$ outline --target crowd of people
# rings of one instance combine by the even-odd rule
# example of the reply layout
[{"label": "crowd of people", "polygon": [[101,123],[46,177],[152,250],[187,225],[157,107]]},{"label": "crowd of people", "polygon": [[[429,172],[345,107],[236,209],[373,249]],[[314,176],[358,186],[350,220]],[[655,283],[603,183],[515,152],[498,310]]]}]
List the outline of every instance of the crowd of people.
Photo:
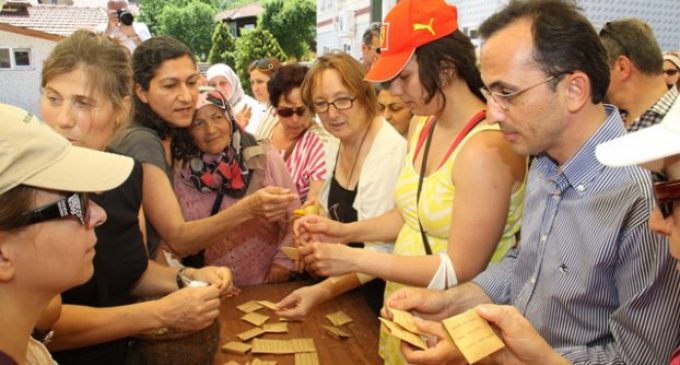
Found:
[{"label": "crowd of people", "polygon": [[[359,286],[373,311],[391,319],[393,308],[412,312],[417,328],[428,340],[426,349],[416,348],[382,331],[378,351],[386,364],[465,364],[464,358],[439,321],[472,308],[492,325],[506,346],[484,361],[502,364],[680,364],[680,208],[673,209],[680,196],[680,101],[680,52],[660,50],[651,27],[639,18],[612,20],[597,31],[573,3],[561,0],[513,0],[481,24],[479,53],[458,25],[458,9],[444,0],[401,0],[380,24],[371,24],[362,37],[361,61],[341,52],[326,53],[308,65],[271,58],[253,59],[248,68],[252,98],[231,66],[215,63],[202,76],[190,47],[169,36],[152,37],[144,25],[125,18],[127,2],[108,1],[109,22],[97,32],[79,30],[59,42],[42,64],[40,117],[10,105],[0,105],[0,320],[0,364],[129,364],[135,353],[135,337],[163,328],[191,333],[211,328],[218,316],[222,297],[237,296],[243,286],[303,279],[309,282],[276,303],[278,316],[302,319],[318,305]],[[293,262],[281,248],[296,247],[301,257]]]}]

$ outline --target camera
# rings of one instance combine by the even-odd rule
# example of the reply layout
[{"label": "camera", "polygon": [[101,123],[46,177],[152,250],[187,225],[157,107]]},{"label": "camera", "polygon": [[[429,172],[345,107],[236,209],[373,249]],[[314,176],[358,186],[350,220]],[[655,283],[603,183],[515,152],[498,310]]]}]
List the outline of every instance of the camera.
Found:
[{"label": "camera", "polygon": [[117,15],[120,22],[121,23],[128,26],[132,25],[133,21],[134,21],[134,17],[132,13],[126,10],[117,10]]}]

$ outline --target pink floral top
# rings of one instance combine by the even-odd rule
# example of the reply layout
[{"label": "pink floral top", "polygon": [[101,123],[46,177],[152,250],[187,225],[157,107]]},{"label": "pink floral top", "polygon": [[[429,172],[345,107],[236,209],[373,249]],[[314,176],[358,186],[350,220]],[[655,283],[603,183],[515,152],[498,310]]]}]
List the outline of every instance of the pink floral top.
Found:
[{"label": "pink floral top", "polygon": [[[281,221],[272,223],[262,219],[254,219],[247,222],[206,248],[204,257],[206,265],[227,266],[232,270],[235,285],[241,287],[265,282],[272,262],[292,270],[292,263],[279,248],[292,245],[292,232],[287,217]],[[292,180],[280,155],[274,150],[267,148],[267,153],[246,161],[248,167],[255,170],[248,189],[247,196],[260,188],[268,186],[279,186],[295,191],[296,187]],[[173,179],[174,187],[184,218],[189,221],[208,217],[216,196],[214,192],[206,193],[200,192],[192,185],[182,179],[179,171],[176,171]],[[222,210],[234,204],[237,200],[225,195],[221,205]],[[300,206],[298,201],[290,207],[291,210]]]}]

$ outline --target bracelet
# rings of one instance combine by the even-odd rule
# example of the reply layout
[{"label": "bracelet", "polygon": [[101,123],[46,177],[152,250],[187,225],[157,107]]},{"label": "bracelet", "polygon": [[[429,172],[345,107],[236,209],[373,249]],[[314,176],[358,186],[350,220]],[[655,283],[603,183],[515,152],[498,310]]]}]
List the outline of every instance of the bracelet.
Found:
[{"label": "bracelet", "polygon": [[184,272],[186,269],[186,267],[183,267],[177,271],[176,280],[178,288],[179,289],[181,289],[186,287],[190,281],[184,274]]},{"label": "bracelet", "polygon": [[50,329],[43,331],[40,330],[36,328],[35,327],[31,335],[34,339],[44,344],[45,345],[49,344],[53,339],[54,337],[54,330]]}]

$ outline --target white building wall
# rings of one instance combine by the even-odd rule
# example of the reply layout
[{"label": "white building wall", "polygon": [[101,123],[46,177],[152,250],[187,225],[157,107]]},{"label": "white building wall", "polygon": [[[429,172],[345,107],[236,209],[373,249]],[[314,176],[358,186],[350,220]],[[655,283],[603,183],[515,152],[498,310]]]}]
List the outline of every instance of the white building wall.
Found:
[{"label": "white building wall", "polygon": [[[680,49],[680,0],[578,0],[579,4],[596,29],[600,29],[602,25],[608,21],[623,18],[636,17],[648,22],[655,32],[662,50]],[[317,24],[324,22],[323,26],[317,26],[317,52],[320,56],[329,50],[348,50],[355,58],[360,59],[361,36],[370,23],[370,11],[357,17],[352,17],[351,24],[344,24],[348,14],[352,14],[358,10],[370,7],[370,0],[317,0]],[[458,7],[459,21],[460,28],[468,34],[473,30],[477,29],[483,21],[506,4],[508,0],[445,0]],[[382,8],[383,18],[396,3],[396,0],[383,0]],[[473,39],[473,43],[479,45],[480,39]]]},{"label": "white building wall", "polygon": [[[675,49],[680,49],[680,10],[680,3],[676,0],[579,0],[578,3],[598,31],[607,21],[632,17],[639,18],[647,22],[654,30],[662,50]],[[457,5],[459,10],[459,24],[461,28],[477,28],[485,19],[498,10],[505,4],[506,0],[487,0],[483,1],[477,0],[446,0],[450,3]]]},{"label": "white building wall", "polygon": [[0,31],[0,48],[29,48],[31,51],[31,63],[33,67],[29,69],[15,70],[0,69],[0,103],[5,103],[19,106],[39,116],[40,81],[43,61],[45,60],[56,43],[52,41],[4,31]]},{"label": "white building wall", "polygon": [[360,59],[361,55],[361,37],[370,24],[370,0],[317,0],[317,51],[318,55],[322,55],[327,52],[333,50],[341,50],[349,52],[355,58]]}]

